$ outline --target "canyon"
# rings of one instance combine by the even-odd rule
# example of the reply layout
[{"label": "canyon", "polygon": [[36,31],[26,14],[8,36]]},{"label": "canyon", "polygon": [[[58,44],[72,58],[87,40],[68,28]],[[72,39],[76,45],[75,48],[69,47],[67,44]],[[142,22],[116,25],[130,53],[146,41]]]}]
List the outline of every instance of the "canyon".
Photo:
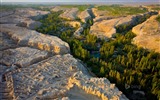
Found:
[{"label": "canyon", "polygon": [[[28,9],[16,9],[13,13],[7,12],[0,14],[5,15],[0,18],[1,22],[1,26],[0,35],[2,39],[0,43],[1,47],[1,51],[0,56],[1,57],[0,64],[0,99],[11,99],[22,100],[26,99],[31,100],[43,99],[68,100],[74,100],[74,98],[84,99],[101,100],[99,99],[106,100],[110,99],[115,100],[128,100],[124,94],[120,91],[118,89],[114,84],[110,83],[108,79],[104,78],[98,78],[91,75],[88,71],[83,63],[79,60],[73,57],[70,53],[70,49],[68,44],[57,37],[42,34],[33,30],[33,27],[29,27],[32,22],[35,23],[32,17],[38,16],[42,16],[50,12],[38,11],[30,8]],[[26,23],[26,20],[33,20],[31,23]],[[24,22],[27,25],[19,25]],[[17,16],[19,17],[12,17]]]}]

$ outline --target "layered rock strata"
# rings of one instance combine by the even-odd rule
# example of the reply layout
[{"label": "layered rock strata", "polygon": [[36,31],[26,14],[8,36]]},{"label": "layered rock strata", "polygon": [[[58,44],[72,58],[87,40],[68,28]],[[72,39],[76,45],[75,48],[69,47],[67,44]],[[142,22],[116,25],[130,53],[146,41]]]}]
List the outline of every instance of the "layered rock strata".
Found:
[{"label": "layered rock strata", "polygon": [[157,13],[155,12],[149,12],[147,13],[138,15],[134,15],[130,16],[130,15],[126,17],[123,17],[111,19],[99,21],[94,23],[92,27],[91,25],[90,34],[94,34],[95,35],[99,38],[111,38],[116,32],[116,27],[120,26],[121,25],[135,25],[136,22],[137,24],[137,19],[143,18],[144,17],[148,15],[152,15]]},{"label": "layered rock strata", "polygon": [[89,9],[87,9],[83,11],[78,14],[78,18],[80,18],[82,22],[86,23],[90,18],[91,20],[91,17],[89,13]]},{"label": "layered rock strata", "polygon": [[61,14],[60,17],[70,20],[75,20],[77,18],[78,8],[70,8],[72,9],[68,9],[64,11],[65,12]]},{"label": "layered rock strata", "polygon": [[0,23],[3,24],[17,24],[17,25],[22,27],[26,27],[30,29],[34,29],[40,26],[42,24],[39,22],[34,20],[36,19],[39,19],[40,18],[44,15],[48,14],[50,12],[44,11],[36,10],[29,8],[25,8],[27,9],[16,9],[15,11],[1,12],[0,13],[1,17],[0,18]]},{"label": "layered rock strata", "polygon": [[141,47],[151,50],[158,52],[160,52],[160,23],[155,19],[159,16],[157,15],[151,17],[150,18],[141,24],[137,25],[138,26],[133,27],[132,32],[136,34],[137,36],[133,39],[133,43],[137,45],[139,47]]},{"label": "layered rock strata", "polygon": [[18,44],[23,45],[24,45],[37,48],[41,50],[44,50],[58,54],[61,54],[70,52],[70,49],[68,44],[64,42],[60,39],[58,37],[45,35],[32,30],[27,29],[23,27],[19,27],[13,24],[1,24],[1,29],[0,31],[3,32],[8,35],[14,40],[17,41]]}]

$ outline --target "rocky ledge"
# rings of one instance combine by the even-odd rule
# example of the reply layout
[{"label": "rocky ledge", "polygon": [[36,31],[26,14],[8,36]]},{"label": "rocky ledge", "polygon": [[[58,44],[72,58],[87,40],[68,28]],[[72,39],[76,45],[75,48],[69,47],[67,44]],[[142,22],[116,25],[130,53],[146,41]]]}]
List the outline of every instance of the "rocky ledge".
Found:
[{"label": "rocky ledge", "polygon": [[26,27],[30,29],[35,29],[35,28],[40,26],[41,24],[40,22],[36,21],[35,20],[35,19],[39,19],[40,18],[44,15],[48,14],[50,12],[44,11],[42,11],[29,8],[24,8],[26,9],[17,9],[13,11],[4,12],[0,12],[0,24],[17,24],[17,25],[22,27]]},{"label": "rocky ledge", "polygon": [[137,36],[133,39],[133,43],[140,47],[142,47],[148,49],[153,50],[160,53],[160,24],[156,19],[158,15],[156,15],[151,17],[143,23],[136,26],[132,29],[132,32],[136,34]]},{"label": "rocky ledge", "polygon": [[[33,30],[28,29],[25,25],[25,27],[16,26],[18,25],[16,23],[12,24],[7,24],[1,24],[0,35],[2,39],[0,43],[1,49],[0,58],[1,56],[0,63],[0,99],[9,100],[27,100],[25,99],[32,100],[52,99],[59,100],[73,100],[77,99],[88,100],[129,100],[116,88],[115,84],[111,84],[106,78],[99,78],[91,76],[88,71],[80,61],[68,53],[70,49],[68,44],[60,39],[54,36],[50,36],[39,33]],[[25,16],[30,16],[29,14]]]},{"label": "rocky ledge", "polygon": [[139,19],[145,17],[147,15],[153,15],[157,13],[155,12],[148,12],[148,13],[137,15],[130,15],[125,17],[113,18],[115,17],[111,18],[113,17],[107,17],[100,19],[96,17],[95,20],[96,21],[93,25],[92,27],[91,25],[90,33],[95,35],[99,38],[106,38],[104,39],[108,38],[111,38],[116,32],[116,27],[117,27],[121,25],[127,25],[125,26],[130,25],[135,25],[136,22],[137,24],[137,19]]}]

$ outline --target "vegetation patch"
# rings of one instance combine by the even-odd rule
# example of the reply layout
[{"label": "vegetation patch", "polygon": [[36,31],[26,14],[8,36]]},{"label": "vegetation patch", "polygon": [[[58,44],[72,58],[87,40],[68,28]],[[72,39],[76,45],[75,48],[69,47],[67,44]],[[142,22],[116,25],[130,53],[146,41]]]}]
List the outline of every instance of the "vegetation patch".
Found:
[{"label": "vegetation patch", "polygon": [[147,12],[147,9],[146,8],[138,7],[126,7],[118,5],[112,5],[108,6],[100,6],[99,5],[98,10],[107,11],[106,13],[110,15],[117,16],[121,16],[122,14],[122,16],[126,15],[130,15],[139,14]]},{"label": "vegetation patch", "polygon": [[44,5],[38,4],[36,5],[32,4],[20,5],[16,4],[18,5],[1,5],[0,7],[0,11],[3,11],[14,10],[18,8],[31,8],[39,10],[42,10],[49,11],[50,9],[46,7],[50,5]]},{"label": "vegetation patch", "polygon": [[78,8],[80,10],[78,11],[83,11],[90,7],[90,5],[62,5],[62,7],[69,8]]}]

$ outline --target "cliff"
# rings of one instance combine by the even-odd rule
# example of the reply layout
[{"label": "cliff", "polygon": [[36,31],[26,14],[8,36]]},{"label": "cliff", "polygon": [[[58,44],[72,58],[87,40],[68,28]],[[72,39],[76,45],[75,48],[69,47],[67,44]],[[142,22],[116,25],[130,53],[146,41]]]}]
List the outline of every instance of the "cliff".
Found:
[{"label": "cliff", "polygon": [[150,17],[150,18],[141,24],[137,25],[138,26],[133,27],[132,32],[136,34],[137,36],[133,39],[133,43],[137,45],[139,47],[141,47],[151,50],[158,52],[160,52],[160,24],[156,19],[158,15],[157,15]]}]

